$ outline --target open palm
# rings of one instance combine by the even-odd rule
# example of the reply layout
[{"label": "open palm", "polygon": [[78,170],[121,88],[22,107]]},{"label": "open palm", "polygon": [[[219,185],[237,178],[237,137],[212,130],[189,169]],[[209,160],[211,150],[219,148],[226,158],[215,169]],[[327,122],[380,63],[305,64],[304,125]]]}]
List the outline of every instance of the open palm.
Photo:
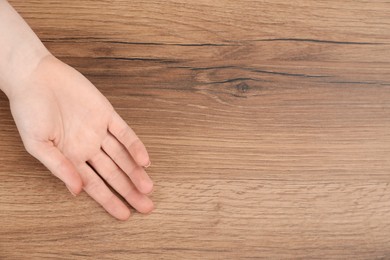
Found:
[{"label": "open palm", "polygon": [[10,98],[11,110],[20,134],[27,151],[41,162],[56,176],[62,180],[73,194],[77,194],[83,189],[112,215],[119,219],[127,219],[130,215],[130,211],[125,205],[109,188],[105,183],[106,182],[134,207],[140,212],[145,213],[150,212],[153,208],[153,204],[147,195],[153,188],[153,184],[149,177],[144,170],[150,163],[148,154],[144,146],[132,130],[115,111],[107,99],[81,74],[69,66],[50,55],[44,58],[30,76],[23,80],[23,87]]}]

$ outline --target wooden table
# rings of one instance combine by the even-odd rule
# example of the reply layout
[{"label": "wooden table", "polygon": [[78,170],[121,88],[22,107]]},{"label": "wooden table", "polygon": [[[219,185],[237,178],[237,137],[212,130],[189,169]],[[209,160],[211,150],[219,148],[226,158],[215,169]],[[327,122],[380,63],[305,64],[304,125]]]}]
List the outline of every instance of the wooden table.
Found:
[{"label": "wooden table", "polygon": [[112,218],[96,203],[85,194],[73,199],[61,182],[24,151],[4,95],[0,96],[0,259],[241,259],[320,258],[361,259],[390,258],[390,3],[386,1],[338,0],[320,1],[240,0],[192,1],[174,0],[162,1],[12,0],[13,4],[54,54],[86,75],[107,98],[144,141],[150,153],[153,164],[149,171],[155,182],[156,190],[152,196],[157,208],[151,215],[134,214],[129,221],[121,222]]}]

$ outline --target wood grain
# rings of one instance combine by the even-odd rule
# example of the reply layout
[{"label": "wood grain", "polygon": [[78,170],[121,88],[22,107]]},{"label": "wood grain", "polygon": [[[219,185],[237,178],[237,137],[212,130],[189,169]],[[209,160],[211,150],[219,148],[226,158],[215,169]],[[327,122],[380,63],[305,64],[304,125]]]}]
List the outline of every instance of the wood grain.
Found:
[{"label": "wood grain", "polygon": [[390,2],[379,0],[277,1],[228,1],[192,1],[174,0],[162,1],[12,0],[11,2],[37,33],[51,52],[86,75],[108,98],[117,110],[142,138],[149,150],[153,164],[149,171],[157,187],[152,197],[158,207],[153,214],[145,216],[135,213],[128,222],[117,222],[85,194],[73,199],[62,184],[24,151],[4,95],[0,94],[0,259],[275,259],[288,258],[365,259],[390,259]]}]

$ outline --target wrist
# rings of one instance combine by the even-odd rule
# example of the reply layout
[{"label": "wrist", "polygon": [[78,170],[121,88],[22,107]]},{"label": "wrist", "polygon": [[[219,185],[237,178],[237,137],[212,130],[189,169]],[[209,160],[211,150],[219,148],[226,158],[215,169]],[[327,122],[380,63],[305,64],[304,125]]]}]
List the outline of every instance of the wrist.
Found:
[{"label": "wrist", "polygon": [[26,86],[26,84],[31,76],[35,70],[39,65],[47,56],[51,56],[50,52],[45,48],[42,43],[42,46],[15,46],[15,50],[7,57],[6,68],[0,68],[0,89],[6,94],[9,99],[16,93],[14,92],[20,92],[22,88]]},{"label": "wrist", "polygon": [[9,4],[5,1],[0,1],[0,84],[0,90],[1,88],[9,98],[16,91],[23,86],[25,82],[41,61],[45,57],[50,54],[43,44],[27,24]]}]

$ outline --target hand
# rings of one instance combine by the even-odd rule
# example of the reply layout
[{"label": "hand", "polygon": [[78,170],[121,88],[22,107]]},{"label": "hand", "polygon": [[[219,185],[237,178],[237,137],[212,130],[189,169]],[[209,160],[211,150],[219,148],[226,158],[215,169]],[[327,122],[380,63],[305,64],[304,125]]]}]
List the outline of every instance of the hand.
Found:
[{"label": "hand", "polygon": [[82,75],[74,69],[49,54],[42,59],[31,75],[23,79],[16,90],[9,96],[12,114],[26,149],[32,155],[40,161],[56,176],[62,180],[73,194],[77,194],[83,189],[113,216],[124,221],[130,216],[130,211],[120,199],[114,195],[101,178],[102,178],[137,210],[142,213],[149,213],[153,208],[153,203],[147,195],[153,190],[153,183],[143,168],[150,164],[149,157],[145,147],[133,131],[115,111],[107,99]]}]

